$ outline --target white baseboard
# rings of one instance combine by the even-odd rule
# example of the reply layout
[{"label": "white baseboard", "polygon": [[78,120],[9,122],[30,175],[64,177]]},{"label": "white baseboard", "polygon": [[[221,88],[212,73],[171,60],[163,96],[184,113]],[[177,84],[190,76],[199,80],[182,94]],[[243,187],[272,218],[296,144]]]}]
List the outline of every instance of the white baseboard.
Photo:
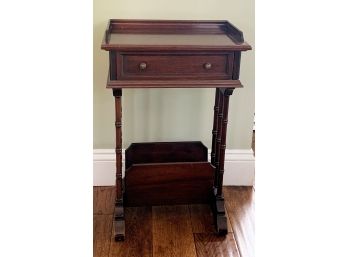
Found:
[{"label": "white baseboard", "polygon": [[[226,185],[231,185],[250,186],[254,184],[255,172],[255,160],[252,149],[248,150],[244,149],[226,149],[225,156],[225,168],[223,184]],[[115,185],[116,175],[115,157],[115,153],[114,149],[94,149],[93,160],[93,181],[94,186],[111,186]],[[124,151],[122,151],[122,156],[123,174],[124,172]],[[210,150],[208,155],[210,157]]]}]

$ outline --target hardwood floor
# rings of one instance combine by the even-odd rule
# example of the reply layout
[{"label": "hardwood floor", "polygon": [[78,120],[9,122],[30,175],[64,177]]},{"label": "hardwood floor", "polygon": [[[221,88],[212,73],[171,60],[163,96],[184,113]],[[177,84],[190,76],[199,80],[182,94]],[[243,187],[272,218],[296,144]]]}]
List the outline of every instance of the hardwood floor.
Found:
[{"label": "hardwood floor", "polygon": [[115,242],[112,237],[112,221],[113,203],[115,196],[113,187],[94,187],[94,234],[93,245],[94,257],[209,257],[227,256],[232,257],[254,257],[254,187],[235,187],[229,186],[224,188],[225,202],[228,219],[228,233],[226,237],[215,236],[212,215],[209,205],[183,205],[125,208],[126,228],[126,240],[122,242]]},{"label": "hardwood floor", "polygon": [[[126,239],[124,242],[115,242],[113,236],[113,231],[109,238],[109,242],[110,246],[109,256],[121,257],[122,256],[130,256],[134,257],[138,256],[147,257],[152,257],[153,249],[153,240],[152,211],[152,207],[130,207],[125,209]],[[98,255],[94,255],[94,257],[99,257]]]},{"label": "hardwood floor", "polygon": [[254,188],[250,187],[230,187],[222,189],[226,199],[233,199],[225,202],[226,211],[229,213],[229,217],[236,240],[241,257],[248,256],[254,256],[254,215]]}]

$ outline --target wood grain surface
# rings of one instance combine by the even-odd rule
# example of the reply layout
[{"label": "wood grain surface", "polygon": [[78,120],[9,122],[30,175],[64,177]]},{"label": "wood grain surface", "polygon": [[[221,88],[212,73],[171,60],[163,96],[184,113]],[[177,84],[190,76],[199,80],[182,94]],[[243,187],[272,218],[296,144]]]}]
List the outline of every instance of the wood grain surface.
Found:
[{"label": "wood grain surface", "polygon": [[126,206],[138,206],[176,204],[201,203],[209,203],[211,197],[213,184],[214,168],[209,162],[189,162],[185,163],[164,163],[142,164],[135,164],[125,171],[125,186],[127,190],[125,194],[125,202]]},{"label": "wood grain surface", "polygon": [[[202,53],[201,55],[195,54],[180,53],[170,54],[150,54],[136,53],[130,54],[121,54],[118,56],[117,71],[117,80],[141,79],[181,79],[185,78],[190,79],[196,79],[198,76],[205,79],[230,79],[232,76],[232,72],[233,54],[210,54]],[[143,64],[143,69],[140,69],[140,64]],[[209,63],[209,67],[205,65]]]},{"label": "wood grain surface", "polygon": [[251,187],[224,187],[225,204],[233,230],[235,236],[237,241],[240,253],[242,257],[254,257],[254,232],[255,228],[254,221],[254,189]]},{"label": "wood grain surface", "polygon": [[189,209],[187,205],[173,205],[169,206],[157,206],[153,207],[153,257],[192,257],[196,257],[195,245],[191,226]]},{"label": "wood grain surface", "polygon": [[110,238],[110,251],[109,256],[126,257],[152,257],[152,216],[151,207],[129,207],[125,209],[125,220],[126,226],[125,241],[121,242],[115,242],[113,237]]},{"label": "wood grain surface", "polygon": [[110,239],[112,227],[112,215],[94,215],[93,220],[93,229],[94,233],[93,240],[93,256],[96,257],[105,257],[109,256]]},{"label": "wood grain surface", "polygon": [[213,213],[212,213],[210,205],[206,204],[195,204],[193,205],[189,205],[190,214],[192,230],[193,233],[207,233],[205,232],[214,233],[215,231],[215,227],[213,217]]},{"label": "wood grain surface", "polygon": [[115,187],[111,186],[109,187],[94,187],[93,190],[94,194],[93,195],[93,214],[113,214],[115,206],[115,204],[116,192]]},{"label": "wood grain surface", "polygon": [[243,86],[240,80],[209,80],[205,79],[195,80],[172,80],[168,79],[164,80],[111,80],[108,76],[107,83],[107,88],[217,88],[215,87],[224,88],[242,88]]},{"label": "wood grain surface", "polygon": [[114,44],[121,45],[127,45],[131,46],[135,45],[156,46],[172,46],[176,45],[195,46],[212,46],[210,45],[225,47],[232,47],[236,45],[227,35],[223,34],[134,34],[129,33],[125,34],[120,34],[114,33],[110,35],[109,42],[110,45]]},{"label": "wood grain surface", "polygon": [[191,205],[144,207],[125,207],[126,237],[124,242],[115,242],[113,237],[112,214],[95,214],[99,213],[109,213],[113,206],[112,202],[107,204],[108,199],[112,199],[115,189],[114,187],[94,187],[94,224],[93,257],[145,257],[152,256],[157,257],[178,256],[183,257],[200,256],[215,257],[219,256],[242,257],[254,257],[254,189],[250,187],[224,187],[224,192],[229,234],[225,237],[219,237],[214,234],[214,226],[210,206],[205,204]]},{"label": "wood grain surface", "polygon": [[226,21],[207,21],[159,20],[155,21],[147,20],[119,20],[111,19],[108,24],[101,47],[102,49],[110,51],[111,50],[125,51],[136,50],[145,50],[154,49],[159,51],[178,50],[187,50],[191,51],[202,50],[219,50],[242,51],[251,50],[251,46],[244,41],[243,33],[232,24]]},{"label": "wood grain surface", "polygon": [[[206,204],[193,204],[189,206],[191,218],[191,224],[193,233],[214,233],[215,231],[215,227],[213,218],[213,214],[211,210],[211,206]],[[225,214],[227,218],[227,226],[228,232],[232,232],[232,228],[228,215],[228,214],[227,210]]]},{"label": "wood grain surface", "polygon": [[198,234],[194,234],[197,254],[197,257],[240,257],[236,243],[232,232],[223,237],[220,237],[213,233],[200,233]]},{"label": "wood grain surface", "polygon": [[232,233],[233,231],[230,218],[229,217],[230,214],[229,214],[228,210],[226,210],[225,215],[227,218],[227,229],[228,233]]},{"label": "wood grain surface", "polygon": [[137,143],[133,143],[126,149],[125,154],[125,168],[128,169],[131,165],[136,164],[156,163],[189,162],[204,162],[208,161],[208,150],[206,146],[200,141],[187,141],[185,142],[157,142]]}]

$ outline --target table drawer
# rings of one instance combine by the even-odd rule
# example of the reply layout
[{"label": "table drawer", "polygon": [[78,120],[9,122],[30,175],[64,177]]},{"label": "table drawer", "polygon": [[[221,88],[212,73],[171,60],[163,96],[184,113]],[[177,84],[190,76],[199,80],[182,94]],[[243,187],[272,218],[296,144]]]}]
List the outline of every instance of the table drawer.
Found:
[{"label": "table drawer", "polygon": [[226,54],[157,54],[149,54],[139,53],[133,54],[126,53],[118,55],[117,68],[117,80],[128,79],[128,80],[135,79],[184,79],[231,79],[232,69],[232,55]]}]

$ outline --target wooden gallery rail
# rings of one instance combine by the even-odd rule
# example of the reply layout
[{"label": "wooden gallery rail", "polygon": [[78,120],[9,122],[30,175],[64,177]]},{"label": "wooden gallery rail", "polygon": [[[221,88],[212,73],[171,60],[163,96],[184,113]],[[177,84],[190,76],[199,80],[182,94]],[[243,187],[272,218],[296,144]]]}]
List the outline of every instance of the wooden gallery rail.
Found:
[{"label": "wooden gallery rail", "polygon": [[[181,21],[151,20],[113,20],[109,20],[101,48],[109,52],[109,72],[107,82],[107,88],[112,88],[115,99],[116,159],[116,198],[114,224],[116,241],[123,241],[125,237],[124,207],[129,206],[207,203],[211,204],[217,233],[224,236],[227,232],[227,220],[225,214],[224,200],[222,192],[228,116],[229,98],[235,88],[242,88],[239,75],[241,52],[252,49],[243,39],[243,33],[227,21]],[[123,88],[216,88],[215,96],[214,119],[212,134],[211,163],[208,162],[208,149],[200,142],[170,142],[134,143],[129,146],[125,153],[125,178],[123,184],[122,177],[122,108],[121,101]]]}]

